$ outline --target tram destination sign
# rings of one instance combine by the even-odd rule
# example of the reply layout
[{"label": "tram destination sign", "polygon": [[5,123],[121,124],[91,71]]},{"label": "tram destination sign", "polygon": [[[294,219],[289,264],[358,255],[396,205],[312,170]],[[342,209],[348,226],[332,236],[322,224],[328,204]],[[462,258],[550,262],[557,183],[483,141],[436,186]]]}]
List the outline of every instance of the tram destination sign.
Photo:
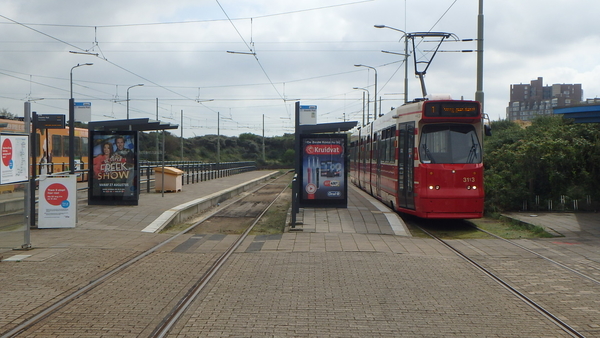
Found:
[{"label": "tram destination sign", "polygon": [[424,107],[426,117],[478,117],[480,112],[479,111],[479,103],[474,101],[468,102],[461,101],[459,102],[445,101],[447,102],[437,102],[426,102]]},{"label": "tram destination sign", "polygon": [[66,123],[65,115],[57,114],[34,114],[34,118],[36,118],[35,124],[37,128],[42,129],[65,129]]}]

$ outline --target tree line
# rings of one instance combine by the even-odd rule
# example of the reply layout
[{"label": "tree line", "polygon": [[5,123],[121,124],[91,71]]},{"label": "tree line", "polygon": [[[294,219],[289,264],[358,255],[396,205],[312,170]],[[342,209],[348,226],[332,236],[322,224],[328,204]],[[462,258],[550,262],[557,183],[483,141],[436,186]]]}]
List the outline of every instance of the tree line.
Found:
[{"label": "tree line", "polygon": [[[572,208],[575,199],[581,209],[597,208],[600,200],[600,124],[577,124],[561,116],[541,116],[532,121],[527,127],[508,120],[491,122],[493,135],[485,138],[484,151],[486,205],[487,212],[497,212],[505,210],[547,210],[552,200],[554,210],[562,206]],[[586,203],[591,200],[592,206]]]},{"label": "tree line", "polygon": [[[246,161],[255,161],[259,167],[293,167],[294,155],[294,134],[271,137],[264,137],[249,133],[243,133],[238,136],[206,135],[183,139],[183,147],[181,138],[176,136],[169,132],[165,132],[164,152],[166,161],[200,161],[210,163],[223,162]],[[156,154],[160,154],[162,160],[162,132],[144,132],[139,135],[140,155],[140,160],[156,160]],[[156,147],[157,136],[159,140],[158,149]],[[263,140],[264,142],[264,154],[263,151]],[[183,149],[183,159],[181,155]]]}]

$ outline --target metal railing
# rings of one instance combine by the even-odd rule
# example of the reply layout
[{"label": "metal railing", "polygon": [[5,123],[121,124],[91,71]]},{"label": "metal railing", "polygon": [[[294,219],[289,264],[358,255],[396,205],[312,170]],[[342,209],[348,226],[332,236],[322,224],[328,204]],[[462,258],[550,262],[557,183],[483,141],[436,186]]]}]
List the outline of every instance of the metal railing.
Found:
[{"label": "metal railing", "polygon": [[[191,184],[229,176],[248,171],[252,171],[257,169],[256,162],[250,161],[213,163],[209,163],[194,161],[165,161],[164,166],[177,168],[183,171],[182,178],[182,185]],[[163,166],[163,161],[139,161],[140,175],[140,184],[146,186],[146,191],[150,193],[151,185],[154,180],[155,168]],[[45,174],[66,174],[70,171],[68,163],[51,163],[49,164],[36,164],[36,175]],[[86,182],[89,177],[89,168],[88,163],[79,163],[75,171],[78,182]],[[78,190],[84,190],[87,188],[81,188]]]},{"label": "metal railing", "polygon": [[[182,185],[191,184],[195,183],[233,175],[248,171],[257,170],[256,163],[251,161],[237,162],[208,163],[189,161],[170,161],[164,163],[164,167],[173,167],[183,171],[182,178]],[[163,162],[145,161],[140,164],[140,176],[145,178],[144,182],[139,182],[141,183],[154,181],[150,178],[154,175],[154,168],[162,167]],[[148,193],[150,190],[150,184],[146,184],[146,189]]]},{"label": "metal railing", "polygon": [[565,212],[572,211],[572,212],[579,211],[596,211],[600,209],[600,202],[592,200],[592,196],[588,195],[582,198],[575,198],[565,195],[561,195],[557,198],[543,199],[540,195],[536,195],[531,198],[523,199],[522,211],[548,211],[546,212],[559,211]]}]

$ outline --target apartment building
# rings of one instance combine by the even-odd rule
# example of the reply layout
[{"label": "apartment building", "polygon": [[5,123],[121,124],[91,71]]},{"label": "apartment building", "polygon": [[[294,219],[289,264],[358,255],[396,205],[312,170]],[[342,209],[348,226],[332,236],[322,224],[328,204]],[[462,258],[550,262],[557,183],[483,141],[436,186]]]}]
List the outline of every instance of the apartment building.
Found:
[{"label": "apartment building", "polygon": [[528,121],[540,115],[552,115],[554,108],[561,107],[566,107],[581,104],[583,93],[581,84],[556,84],[544,86],[542,77],[538,77],[537,80],[533,80],[528,84],[512,84],[510,87],[510,100],[509,105],[506,109],[506,118],[511,121]]}]

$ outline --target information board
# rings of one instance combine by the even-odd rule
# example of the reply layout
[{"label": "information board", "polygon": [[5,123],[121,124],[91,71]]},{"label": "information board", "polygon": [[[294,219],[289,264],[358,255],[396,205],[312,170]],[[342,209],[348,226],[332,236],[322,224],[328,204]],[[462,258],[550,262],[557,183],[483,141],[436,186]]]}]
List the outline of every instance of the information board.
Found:
[{"label": "information board", "polygon": [[29,136],[24,135],[0,134],[1,159],[0,162],[0,184],[8,184],[27,181],[29,177],[28,169],[29,165]]},{"label": "information board", "polygon": [[47,177],[39,181],[39,195],[38,228],[74,228],[76,225],[77,193],[76,180],[76,175],[70,175],[59,177]]}]

